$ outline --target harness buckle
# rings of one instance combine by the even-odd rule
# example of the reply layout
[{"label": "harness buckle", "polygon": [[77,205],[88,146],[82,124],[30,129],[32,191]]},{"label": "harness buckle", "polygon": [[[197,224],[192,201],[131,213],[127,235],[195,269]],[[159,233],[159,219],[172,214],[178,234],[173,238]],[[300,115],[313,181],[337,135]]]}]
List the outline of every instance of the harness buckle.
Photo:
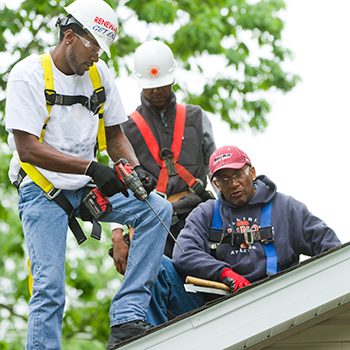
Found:
[{"label": "harness buckle", "polygon": [[261,243],[266,244],[267,244],[274,241],[274,228],[271,226],[267,226],[269,227],[260,227],[259,230],[260,239]]},{"label": "harness buckle", "polygon": [[169,175],[169,176],[173,176],[177,174],[177,170],[175,166],[175,163],[173,158],[174,152],[173,152],[168,148],[163,148],[160,152],[160,158],[164,160],[167,171]]},{"label": "harness buckle", "polygon": [[154,191],[156,194],[165,199],[167,199],[167,194],[159,191]]},{"label": "harness buckle", "polygon": [[56,98],[56,91],[54,90],[49,89],[45,89],[44,91],[45,93],[46,101],[47,105],[49,105],[51,106],[55,104]]},{"label": "harness buckle", "polygon": [[89,110],[91,110],[92,111],[94,115],[98,113],[102,107],[102,103],[106,101],[106,98],[105,91],[104,87],[99,87],[101,88],[96,89],[92,95],[89,101]]},{"label": "harness buckle", "polygon": [[204,185],[202,180],[198,178],[196,178],[196,183],[191,187],[189,187],[190,191],[191,191],[196,194],[199,195],[204,189]]},{"label": "harness buckle", "polygon": [[49,192],[45,193],[45,195],[49,200],[53,200],[54,199],[60,194],[62,190],[60,189],[56,189],[58,188],[53,187]]},{"label": "harness buckle", "polygon": [[244,240],[246,244],[250,246],[251,245],[254,243],[254,232],[252,230],[248,229],[246,229],[243,233],[244,237]]}]

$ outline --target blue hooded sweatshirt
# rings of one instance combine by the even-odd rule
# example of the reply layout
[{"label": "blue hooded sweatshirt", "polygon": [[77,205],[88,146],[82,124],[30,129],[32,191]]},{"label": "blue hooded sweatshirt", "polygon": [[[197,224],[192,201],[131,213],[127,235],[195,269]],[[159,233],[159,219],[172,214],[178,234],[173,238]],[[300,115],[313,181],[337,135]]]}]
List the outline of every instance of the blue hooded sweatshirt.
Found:
[{"label": "blue hooded sweatshirt", "polygon": [[[222,230],[236,232],[242,232],[246,229],[256,230],[260,227],[261,217],[261,209],[272,200],[271,224],[275,232],[274,243],[280,269],[282,270],[298,264],[300,255],[314,256],[342,243],[335,234],[322,220],[310,213],[305,205],[291,197],[278,192],[275,184],[265,176],[261,174],[254,182],[256,193],[250,202],[243,206],[236,206],[228,202],[219,191],[218,197],[221,203],[220,210],[222,221]],[[214,200],[210,200],[201,204],[191,212],[186,221],[186,225],[178,237],[179,243],[184,250],[183,254],[176,244],[173,253],[173,264],[183,274],[211,280],[220,281],[221,273],[224,268],[230,268],[235,272],[243,276],[251,283],[266,278],[266,258],[263,243],[255,241],[251,246],[226,243],[221,245],[224,258],[222,262],[211,255],[208,242],[213,218]]]}]

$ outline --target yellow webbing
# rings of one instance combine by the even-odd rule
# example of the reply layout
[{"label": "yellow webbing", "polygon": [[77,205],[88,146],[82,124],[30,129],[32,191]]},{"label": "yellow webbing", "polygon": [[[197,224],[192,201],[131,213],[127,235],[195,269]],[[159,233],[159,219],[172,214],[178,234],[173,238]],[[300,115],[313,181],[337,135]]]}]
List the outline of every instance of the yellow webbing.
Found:
[{"label": "yellow webbing", "polygon": [[[54,187],[35,167],[28,163],[21,162],[20,158],[19,161],[22,168],[31,179],[46,193],[47,193]],[[47,90],[54,90],[54,82],[50,54],[48,53],[40,56],[44,72],[45,88]],[[99,122],[98,135],[97,135],[99,147],[100,152],[107,148],[105,131],[103,117],[103,105],[99,112]],[[94,90],[101,88],[101,83],[99,75],[95,64],[89,69],[90,78],[93,84]],[[43,142],[46,126],[49,120],[52,106],[47,104],[48,115],[40,135],[39,142]],[[29,278],[29,287],[30,295],[32,295],[33,287],[33,279],[30,266],[30,261],[28,258]]]},{"label": "yellow webbing", "polygon": [[[22,168],[26,173],[33,181],[36,184],[46,193],[47,193],[54,187],[35,167],[28,163],[21,162],[19,158],[19,162]],[[47,89],[54,90],[54,84],[52,70],[50,55],[48,53],[46,54],[40,55],[41,60],[44,71],[45,87]],[[39,137],[39,142],[43,142],[45,131],[45,127],[50,117],[51,107],[53,106],[47,105],[48,115],[43,127],[40,138]]]},{"label": "yellow webbing", "polygon": [[[99,112],[99,124],[97,137],[99,149],[100,153],[101,152],[107,149],[106,138],[104,122],[103,115],[103,103]],[[93,87],[96,92],[98,92],[98,89],[101,89],[101,83],[97,68],[95,64],[92,64],[94,65],[90,67],[89,72],[90,77]]]},{"label": "yellow webbing", "polygon": [[28,259],[27,263],[29,271],[29,281],[28,279],[29,289],[30,294],[32,297],[33,291],[33,281],[34,283],[31,271],[30,263],[30,259]]},{"label": "yellow webbing", "polygon": [[[46,54],[40,55],[41,60],[44,72],[45,88],[46,89],[50,90],[54,90],[54,83],[52,69],[50,54],[48,53]],[[39,141],[42,142],[43,140],[46,128],[45,127],[50,117],[50,114],[52,106],[51,105],[47,105],[48,115],[46,120],[45,121],[44,126],[41,132],[41,135]]]}]

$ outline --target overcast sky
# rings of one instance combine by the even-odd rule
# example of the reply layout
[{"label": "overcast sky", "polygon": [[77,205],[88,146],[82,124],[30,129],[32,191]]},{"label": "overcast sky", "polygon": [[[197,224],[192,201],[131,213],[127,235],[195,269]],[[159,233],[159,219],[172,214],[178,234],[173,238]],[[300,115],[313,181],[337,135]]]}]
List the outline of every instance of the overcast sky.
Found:
[{"label": "overcast sky", "polygon": [[[349,205],[348,200],[350,191],[347,185],[347,174],[350,164],[348,155],[349,143],[347,134],[350,126],[349,113],[349,83],[350,79],[349,62],[349,29],[350,0],[335,0],[331,2],[323,0],[286,0],[287,10],[285,14],[285,28],[283,36],[283,44],[294,52],[295,59],[287,66],[288,70],[301,76],[302,80],[293,91],[284,95],[278,94],[271,96],[272,112],[269,116],[270,125],[264,134],[254,136],[249,130],[242,132],[230,131],[225,123],[215,116],[211,118],[217,145],[220,146],[229,144],[238,146],[249,155],[258,173],[267,175],[276,184],[279,191],[292,196],[306,204],[312,213],[318,216],[334,229],[343,243],[349,241],[350,233],[345,226]],[[134,89],[123,89],[119,86],[127,113],[131,113],[139,102],[139,90],[134,82]]]}]

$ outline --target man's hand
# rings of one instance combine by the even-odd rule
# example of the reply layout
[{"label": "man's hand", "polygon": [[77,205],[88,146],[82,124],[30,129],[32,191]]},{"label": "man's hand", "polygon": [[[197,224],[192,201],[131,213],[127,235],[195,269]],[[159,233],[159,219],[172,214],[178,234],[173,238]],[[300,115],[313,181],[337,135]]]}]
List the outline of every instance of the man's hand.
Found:
[{"label": "man's hand", "polygon": [[123,275],[125,274],[127,263],[127,259],[129,251],[129,247],[126,243],[123,237],[123,229],[117,228],[112,231],[113,253],[113,257],[115,266],[118,272]]},{"label": "man's hand", "polygon": [[242,276],[236,273],[232,270],[228,268],[225,268],[222,272],[221,277],[221,281],[229,287],[230,287],[231,291],[231,292],[236,293],[237,289],[250,285],[251,283],[246,279]]},{"label": "man's hand", "polygon": [[151,174],[145,170],[139,165],[138,165],[134,167],[134,169],[136,172],[141,181],[143,186],[147,192],[148,195],[154,188],[155,188],[156,184],[155,180]]},{"label": "man's hand", "polygon": [[119,192],[123,193],[125,197],[128,197],[129,195],[124,184],[119,178],[115,169],[95,161],[91,161],[89,165],[85,171],[85,174],[91,176],[95,182],[98,188],[105,196],[109,197]]}]

